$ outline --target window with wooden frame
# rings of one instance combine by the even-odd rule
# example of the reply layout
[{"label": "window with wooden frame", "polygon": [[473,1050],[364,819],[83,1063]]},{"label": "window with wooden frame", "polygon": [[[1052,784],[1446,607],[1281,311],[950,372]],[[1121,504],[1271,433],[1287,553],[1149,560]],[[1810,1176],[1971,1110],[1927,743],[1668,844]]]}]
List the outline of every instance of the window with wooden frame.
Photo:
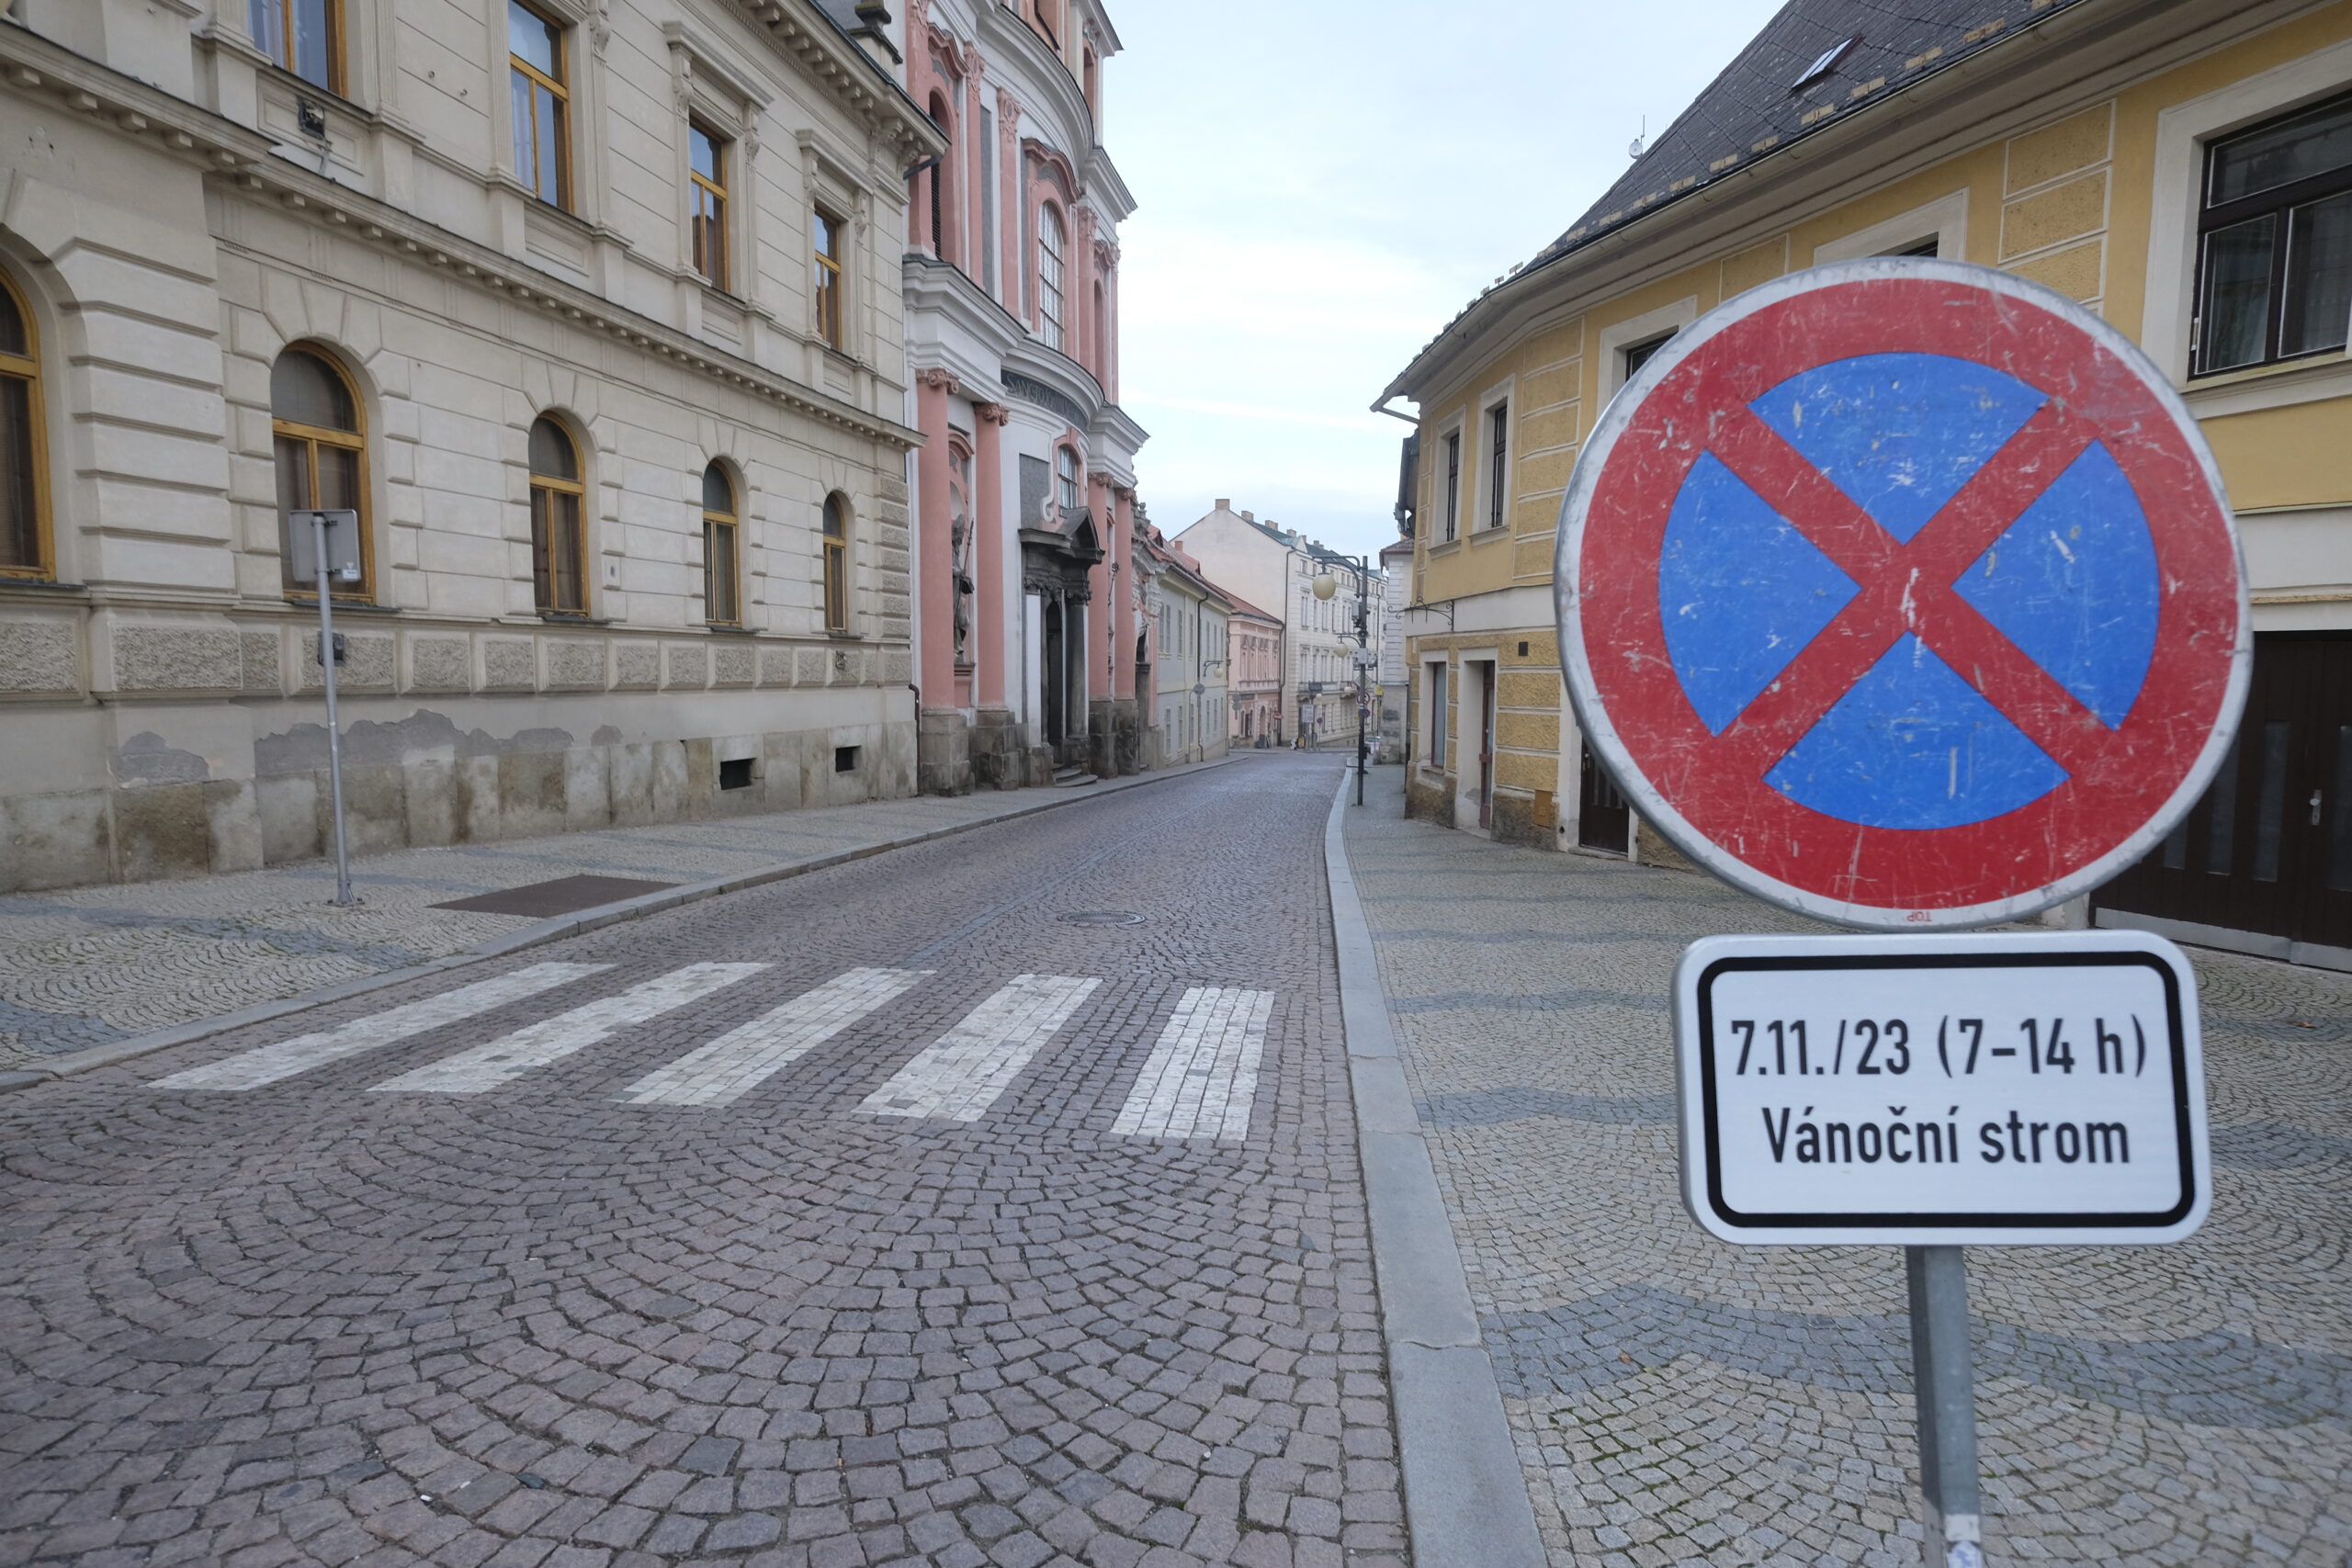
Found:
[{"label": "window with wooden frame", "polygon": [[514,157],[518,176],[540,199],[567,211],[573,206],[570,130],[569,29],[516,0],[508,0]]},{"label": "window with wooden frame", "polygon": [[1510,406],[1508,400],[1492,405],[1487,412],[1488,428],[1487,528],[1500,528],[1506,521]]},{"label": "window with wooden frame", "polygon": [[542,614],[584,615],[587,610],[583,510],[585,491],[576,446],[568,432],[553,419],[542,415],[532,425],[528,439],[530,513],[536,606]]},{"label": "window with wooden frame", "polygon": [[345,91],[343,52],[343,0],[248,0],[248,28],[254,42],[279,66],[327,91],[341,96]]},{"label": "window with wooden frame", "polygon": [[814,318],[815,329],[823,341],[837,350],[844,350],[843,309],[842,221],[820,207],[812,209],[812,243]]},{"label": "window with wooden frame", "polygon": [[825,626],[830,632],[845,632],[849,630],[848,514],[846,505],[839,495],[828,496],[822,507],[822,586]]},{"label": "window with wooden frame", "polygon": [[2194,374],[2208,375],[2345,349],[2352,319],[2352,96],[2344,96],[2215,141],[2209,146],[2199,225],[2200,237]]},{"label": "window with wooden frame", "polygon": [[729,142],[697,122],[688,121],[690,220],[693,266],[711,286],[723,291],[729,288],[728,191]]},{"label": "window with wooden frame", "polygon": [[1057,499],[1059,506],[1067,513],[1079,510],[1080,489],[1080,466],[1077,452],[1067,445],[1057,447]]},{"label": "window with wooden frame", "polygon": [[925,115],[949,143],[947,150],[933,164],[923,177],[928,188],[928,235],[933,254],[942,260],[956,260],[958,253],[954,238],[956,209],[952,175],[956,160],[953,114],[946,96],[933,92]]},{"label": "window with wooden frame", "polygon": [[37,330],[27,299],[5,274],[0,274],[0,578],[50,579],[54,573],[48,513],[47,446]]},{"label": "window with wooden frame", "polygon": [[707,466],[702,478],[702,512],[704,544],[704,591],[706,619],[711,625],[732,626],[741,624],[741,592],[740,514],[734,487],[722,464],[714,462]]},{"label": "window with wooden frame", "polygon": [[1461,489],[1462,431],[1457,429],[1449,433],[1444,439],[1443,542],[1453,542],[1458,537]]},{"label": "window with wooden frame", "polygon": [[316,585],[293,581],[288,514],[294,511],[350,509],[358,514],[362,578],[356,583],[335,583],[334,596],[360,601],[372,600],[372,541],[367,491],[365,434],[357,398],[343,368],[324,354],[298,344],[280,353],[271,370],[272,427],[279,513],[282,585],[290,595],[314,596]]},{"label": "window with wooden frame", "polygon": [[1046,346],[1059,349],[1063,344],[1064,262],[1067,243],[1066,231],[1057,207],[1046,202],[1038,208],[1037,232],[1038,321],[1040,337]]}]

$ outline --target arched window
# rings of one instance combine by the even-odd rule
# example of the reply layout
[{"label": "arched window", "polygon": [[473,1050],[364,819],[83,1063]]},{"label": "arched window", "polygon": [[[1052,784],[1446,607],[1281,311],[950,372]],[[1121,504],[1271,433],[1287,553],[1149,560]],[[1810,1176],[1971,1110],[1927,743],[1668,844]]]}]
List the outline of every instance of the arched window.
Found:
[{"label": "arched window", "polygon": [[1057,495],[1059,505],[1067,511],[1076,511],[1080,504],[1080,468],[1078,457],[1074,449],[1067,446],[1057,447]]},{"label": "arched window", "polygon": [[0,274],[0,577],[46,578],[54,574],[48,547],[45,424],[40,390],[38,337],[28,305],[11,281]]},{"label": "arched window", "polygon": [[334,585],[334,595],[364,601],[372,597],[372,543],[366,493],[365,437],[356,398],[340,366],[315,350],[295,345],[282,352],[271,369],[271,395],[277,497],[280,513],[282,582],[289,592],[314,592],[314,584],[296,584],[291,576],[292,554],[286,536],[287,514],[297,510],[354,510],[358,515],[362,577],[358,582]]},{"label": "arched window", "polygon": [[932,253],[942,260],[956,260],[953,245],[955,206],[951,172],[955,166],[954,129],[952,116],[945,96],[935,92],[931,96],[927,116],[949,141],[949,148],[925,175],[929,187],[929,232]]},{"label": "arched window", "polygon": [[829,631],[848,631],[848,526],[846,508],[840,496],[828,496],[822,508],[822,571],[825,625]]},{"label": "arched window", "polygon": [[1063,340],[1065,230],[1057,207],[1046,202],[1038,210],[1039,334],[1047,346],[1060,349]]},{"label": "arched window", "polygon": [[542,614],[586,614],[583,513],[584,493],[577,449],[570,434],[553,419],[542,415],[530,429],[528,446],[535,603]]},{"label": "arched window", "polygon": [[704,592],[707,620],[713,625],[732,626],[741,625],[740,585],[739,513],[733,486],[722,465],[715,461],[706,468],[702,480],[702,503],[705,573]]}]

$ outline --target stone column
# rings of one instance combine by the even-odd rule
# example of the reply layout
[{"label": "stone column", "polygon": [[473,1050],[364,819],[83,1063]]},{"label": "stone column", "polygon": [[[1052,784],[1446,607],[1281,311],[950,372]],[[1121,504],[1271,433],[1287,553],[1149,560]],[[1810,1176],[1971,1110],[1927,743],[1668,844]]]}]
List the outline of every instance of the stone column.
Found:
[{"label": "stone column", "polygon": [[970,789],[967,738],[963,716],[956,707],[954,605],[955,576],[951,532],[948,400],[959,388],[954,376],[935,367],[920,373],[917,392],[918,426],[926,439],[917,459],[919,498],[916,550],[920,586],[917,611],[920,644],[917,785],[926,793],[958,794]]},{"label": "stone column", "polygon": [[1001,404],[984,403],[976,406],[974,471],[976,545],[977,701],[985,707],[1008,706],[1010,629],[1008,618],[1018,607],[1008,608],[1005,578],[1012,547],[1004,513],[1001,458],[1001,431],[1009,420],[1009,411]]},{"label": "stone column", "polygon": [[1117,694],[1124,699],[1135,699],[1138,694],[1136,682],[1136,639],[1137,628],[1134,570],[1134,490],[1122,487],[1113,491],[1114,519],[1113,531],[1117,543],[1115,556],[1122,563],[1114,631],[1118,679]]}]

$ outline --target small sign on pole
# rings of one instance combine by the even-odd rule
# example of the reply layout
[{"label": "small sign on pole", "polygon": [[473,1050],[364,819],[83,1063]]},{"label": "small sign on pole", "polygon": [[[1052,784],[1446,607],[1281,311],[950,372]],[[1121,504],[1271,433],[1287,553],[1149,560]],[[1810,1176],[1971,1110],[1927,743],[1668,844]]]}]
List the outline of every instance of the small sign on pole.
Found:
[{"label": "small sign on pole", "polygon": [[2180,1240],[2211,1205],[2194,974],[2168,942],[2131,931],[1958,936],[2085,895],[2150,852],[2195,805],[2233,745],[2251,670],[2251,614],[2235,522],[2199,426],[2163,374],[2115,329],[2055,291],[1991,269],[1936,259],[1873,257],[1790,274],[1717,307],[1652,355],[1596,422],[1562,502],[1555,587],[1564,674],[1585,740],[1645,821],[1723,879],[1788,910],[1904,936],[1704,939],[1689,949],[1676,980],[1684,1198],[1701,1226],[1739,1245],[1886,1243],[1905,1247],[1929,1564],[1973,1568],[1984,1562],[1962,1246],[2143,1244]]},{"label": "small sign on pole", "polygon": [[332,584],[364,581],[357,513],[351,509],[296,510],[288,513],[289,574],[295,581],[313,585],[317,594],[321,627],[315,653],[321,668],[325,705],[337,884],[334,904],[346,908],[355,902],[349,874],[337,708],[337,666],[344,661],[345,643],[333,629]]}]

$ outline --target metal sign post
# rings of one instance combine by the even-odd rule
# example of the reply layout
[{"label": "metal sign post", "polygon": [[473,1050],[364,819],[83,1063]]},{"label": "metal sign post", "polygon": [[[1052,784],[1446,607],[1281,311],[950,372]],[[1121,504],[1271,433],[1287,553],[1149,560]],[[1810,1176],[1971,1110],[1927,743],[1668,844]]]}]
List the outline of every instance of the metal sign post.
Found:
[{"label": "metal sign post", "polygon": [[345,509],[289,513],[289,533],[296,542],[292,574],[295,581],[313,583],[317,592],[320,624],[317,657],[322,670],[326,721],[336,875],[335,905],[347,908],[354,903],[348,863],[337,707],[337,668],[345,656],[333,627],[332,582],[362,581],[356,511]]},{"label": "metal sign post", "polygon": [[1564,673],[1586,740],[1645,820],[1723,879],[1785,909],[1899,936],[1703,939],[1687,951],[1675,983],[1685,1205],[1704,1229],[1740,1245],[1886,1243],[1905,1248],[1929,1565],[1976,1568],[1984,1560],[1962,1246],[2159,1244],[2190,1235],[2211,1204],[2194,975],[2170,943],[2140,932],[1943,935],[2027,917],[2093,889],[2150,852],[2198,801],[2233,745],[2252,664],[2250,608],[2234,520],[2201,431],[2164,375],[2116,330],[2054,291],[1990,269],[1935,259],[1875,257],[1791,274],[1723,304],[1662,346],[1600,415],[1563,500],[1555,586]]}]

